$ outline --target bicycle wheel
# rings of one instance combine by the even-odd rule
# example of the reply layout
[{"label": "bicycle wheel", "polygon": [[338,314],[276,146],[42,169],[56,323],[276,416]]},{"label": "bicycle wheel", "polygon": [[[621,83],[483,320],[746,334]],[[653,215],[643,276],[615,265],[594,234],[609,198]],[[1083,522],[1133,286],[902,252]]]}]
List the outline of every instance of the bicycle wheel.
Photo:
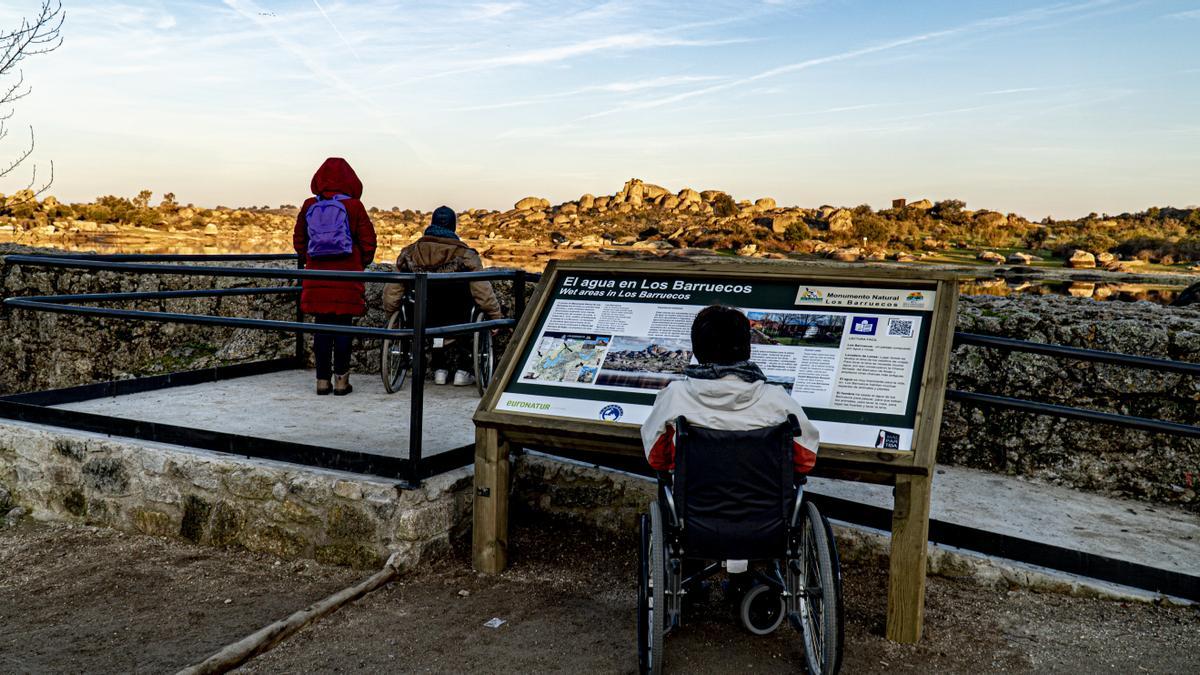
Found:
[{"label": "bicycle wheel", "polygon": [[806,670],[812,675],[831,675],[840,669],[842,642],[842,603],[840,583],[840,571],[835,568],[836,553],[829,526],[813,502],[806,502],[801,526],[799,623],[803,639]]},{"label": "bicycle wheel", "polygon": [[[472,333],[473,348],[472,353],[476,388],[480,396],[484,394],[490,382],[494,368],[493,338],[490,330],[485,330]],[[483,319],[482,313],[477,309],[472,312],[471,323],[477,322]]]},{"label": "bicycle wheel", "polygon": [[[411,338],[388,338],[381,341],[381,375],[385,389],[390,394],[402,388],[408,372],[411,366]],[[404,328],[408,325],[406,308],[402,304],[400,309],[392,313],[387,323],[387,329]]]},{"label": "bicycle wheel", "polygon": [[648,580],[650,584],[647,600],[648,604],[645,629],[646,650],[647,656],[642,672],[657,675],[662,672],[666,611],[665,591],[666,587],[665,542],[662,514],[658,502],[651,502],[650,509],[649,557]]}]

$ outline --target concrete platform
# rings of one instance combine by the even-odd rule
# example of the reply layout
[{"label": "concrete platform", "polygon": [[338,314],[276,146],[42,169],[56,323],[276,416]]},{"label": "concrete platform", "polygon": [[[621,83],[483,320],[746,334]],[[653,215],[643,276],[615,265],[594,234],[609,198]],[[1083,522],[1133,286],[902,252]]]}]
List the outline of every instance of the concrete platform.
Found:
[{"label": "concrete platform", "polygon": [[[1200,516],[1185,511],[1029,482],[1018,478],[958,467],[938,467],[933,483],[931,515],[934,519],[1195,576],[1200,576]],[[885,486],[812,478],[808,487],[814,493],[892,509],[893,504],[892,488]]]},{"label": "concrete platform", "polygon": [[[346,397],[316,396],[313,371],[293,370],[62,405],[58,408],[119,417],[395,457],[408,457],[411,381],[395,394],[387,394],[378,375],[351,375],[354,392]],[[430,456],[475,443],[472,417],[479,400],[475,387],[438,386],[427,382],[425,390],[423,456]]]}]

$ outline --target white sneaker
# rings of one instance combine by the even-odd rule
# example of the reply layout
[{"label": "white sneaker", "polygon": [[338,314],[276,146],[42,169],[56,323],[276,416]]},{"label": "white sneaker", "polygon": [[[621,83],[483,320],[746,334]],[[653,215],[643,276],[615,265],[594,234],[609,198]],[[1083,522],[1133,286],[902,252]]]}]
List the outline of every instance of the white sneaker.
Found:
[{"label": "white sneaker", "polygon": [[474,376],[466,371],[462,370],[457,370],[454,375],[453,384],[455,386],[465,386],[474,384],[475,380]]},{"label": "white sneaker", "polygon": [[443,385],[447,384],[449,376],[448,370],[443,369],[439,369],[434,372],[434,383],[438,385]]}]

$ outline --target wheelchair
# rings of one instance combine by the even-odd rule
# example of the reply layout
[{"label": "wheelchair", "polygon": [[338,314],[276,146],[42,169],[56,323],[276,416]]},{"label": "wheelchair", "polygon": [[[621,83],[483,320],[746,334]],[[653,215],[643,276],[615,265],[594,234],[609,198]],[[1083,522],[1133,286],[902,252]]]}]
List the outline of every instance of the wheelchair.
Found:
[{"label": "wheelchair", "polygon": [[687,594],[702,592],[702,584],[721,571],[723,560],[749,560],[749,570],[729,576],[743,588],[736,602],[741,623],[753,635],[769,635],[786,619],[801,636],[806,670],[813,675],[839,672],[844,635],[841,574],[834,536],[828,521],[804,494],[804,478],[793,476],[792,438],[799,434],[798,421],[790,415],[788,421],[777,426],[745,431],[719,431],[691,425],[682,416],[675,421],[675,473],[658,473],[658,496],[640,520],[638,599],[638,643],[639,673],[662,673],[665,636],[680,627]]},{"label": "wheelchair", "polygon": [[[428,298],[426,314],[426,328],[466,323],[474,323],[485,320],[484,312],[474,303],[467,284],[440,284],[432,288]],[[413,364],[413,337],[384,338],[381,345],[381,374],[385,390],[390,394],[402,389]],[[471,340],[472,366],[477,392],[482,396],[491,380],[495,364],[495,357],[491,330],[481,330],[468,335],[458,335],[444,338],[448,343],[454,340]],[[410,288],[405,294],[398,310],[390,315],[386,325],[388,329],[412,328],[416,302],[414,293]],[[430,347],[435,338],[427,338],[426,355]]]}]

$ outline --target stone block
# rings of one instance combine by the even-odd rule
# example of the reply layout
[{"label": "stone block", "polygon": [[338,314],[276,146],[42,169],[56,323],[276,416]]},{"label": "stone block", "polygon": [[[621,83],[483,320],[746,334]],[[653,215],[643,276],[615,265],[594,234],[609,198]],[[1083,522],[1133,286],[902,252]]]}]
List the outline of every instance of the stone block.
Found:
[{"label": "stone block", "polygon": [[133,510],[133,526],[141,533],[154,536],[175,536],[179,531],[179,525],[175,523],[172,517],[166,513],[159,511],[139,508]]},{"label": "stone block", "polygon": [[280,558],[298,558],[312,547],[311,542],[298,532],[281,527],[275,524],[256,522],[246,527],[241,536],[240,542],[246,549],[257,552],[270,554]]},{"label": "stone block", "polygon": [[183,501],[183,514],[179,534],[183,538],[196,543],[200,543],[207,528],[212,509],[212,505],[207,501],[197,495],[187,495]]},{"label": "stone block", "polygon": [[408,541],[424,541],[440,533],[448,531],[452,527],[454,510],[453,503],[448,501],[443,501],[426,505],[419,508],[406,510],[400,513],[397,519],[395,533],[397,538]]},{"label": "stone block", "polygon": [[227,501],[220,501],[213,507],[207,530],[206,543],[215,546],[226,546],[236,543],[241,532],[244,520],[244,515],[241,509]]},{"label": "stone block", "polygon": [[333,491],[336,496],[354,501],[362,500],[363,496],[362,486],[357,481],[337,480],[333,486]]},{"label": "stone block", "polygon": [[235,496],[252,500],[262,500],[274,498],[275,479],[255,469],[250,469],[235,469],[223,476],[224,488]]},{"label": "stone block", "polygon": [[315,559],[319,562],[326,564],[343,565],[358,569],[368,569],[380,567],[383,563],[383,559],[379,552],[365,544],[343,543],[335,543],[327,545],[317,546],[315,550]]},{"label": "stone block", "polygon": [[117,457],[100,457],[89,460],[83,464],[82,471],[84,485],[90,490],[109,495],[123,495],[128,493],[130,481],[128,471],[123,460]]},{"label": "stone block", "polygon": [[338,504],[330,510],[327,520],[327,533],[331,540],[338,541],[354,541],[372,538],[376,532],[376,525],[370,517],[361,510],[351,506]]}]

